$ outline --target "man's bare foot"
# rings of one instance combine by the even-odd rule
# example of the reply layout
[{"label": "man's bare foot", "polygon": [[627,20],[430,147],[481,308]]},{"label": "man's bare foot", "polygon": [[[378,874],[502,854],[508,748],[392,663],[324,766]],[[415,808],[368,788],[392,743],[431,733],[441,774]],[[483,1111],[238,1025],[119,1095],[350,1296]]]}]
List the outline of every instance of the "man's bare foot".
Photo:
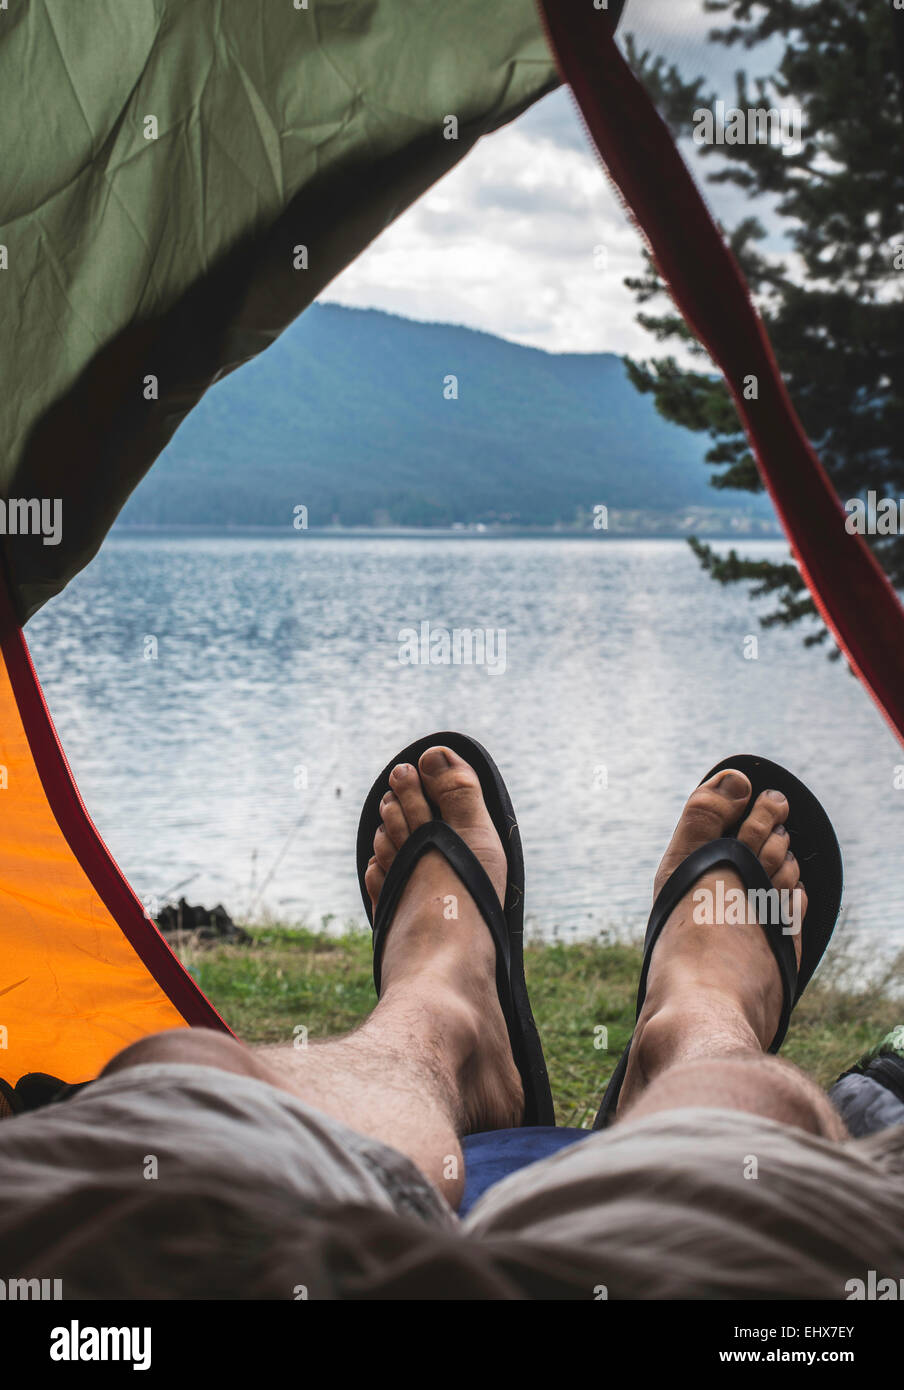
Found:
[{"label": "man's bare foot", "polygon": [[[767,1049],[779,1027],[783,988],[778,967],[763,928],[754,920],[735,925],[701,923],[700,903],[723,901],[733,888],[747,893],[739,876],[726,866],[702,877],[674,910],[656,943],[651,959],[645,1000],[636,1028],[618,1111],[622,1115],[658,1073],[680,1061]],[[655,878],[656,895],[688,854],[733,828],[752,790],[746,775],[727,769],[692,792]],[[764,791],[754,803],[737,831],[737,838],[756,854],[775,888],[789,893],[785,903],[797,909],[797,924],[802,923],[806,909],[806,896],[785,824],[790,805],[780,792]],[[793,938],[798,962],[801,945],[799,931]],[[707,900],[697,895],[702,891],[713,895]]]},{"label": "man's bare foot", "polygon": [[[496,951],[489,929],[460,879],[438,851],[428,851],[419,861],[402,895],[385,942],[381,972],[381,1000],[407,995],[434,1020],[444,1056],[454,1056],[455,1082],[462,1098],[464,1133],[519,1125],[523,1112],[523,1088],[513,1058],[496,987]],[[450,748],[436,747],[423,752],[417,768],[406,763],[393,768],[380,808],[381,820],[364,883],[375,907],[390,864],[411,832],[434,817],[427,797],[444,821],[465,841],[482,865],[504,904],[508,863],[497,832],[485,804],[476,772]]]}]

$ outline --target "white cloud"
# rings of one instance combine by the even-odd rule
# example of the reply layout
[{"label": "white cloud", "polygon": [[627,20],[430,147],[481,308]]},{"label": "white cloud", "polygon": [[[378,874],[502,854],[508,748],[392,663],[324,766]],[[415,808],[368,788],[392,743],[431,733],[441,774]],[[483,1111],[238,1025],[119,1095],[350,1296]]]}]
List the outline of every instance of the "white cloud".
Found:
[{"label": "white cloud", "polygon": [[[345,304],[381,308],[416,318],[462,323],[523,343],[557,351],[645,351],[650,344],[646,334],[633,324],[634,303],[621,281],[641,268],[640,243],[584,139],[582,149],[565,148],[549,137],[525,130],[519,122],[483,140],[473,153],[392,226],[329,287],[322,298]],[[607,248],[608,268],[600,269],[599,245]]]},{"label": "white cloud", "polygon": [[[461,323],[525,344],[553,351],[612,351],[647,357],[659,347],[635,321],[638,307],[623,279],[643,272],[642,243],[617,199],[583,130],[570,94],[562,89],[536,105],[516,123],[482,140],[471,154],[390,228],[324,292],[322,299],[352,306],[380,308],[416,319]],[[704,15],[700,0],[628,0],[624,29],[635,34],[640,45],[665,54],[688,76],[706,71],[708,81],[730,91],[729,79],[740,55],[705,41],[715,17]],[[716,214],[731,225],[751,208],[732,186],[706,186],[706,197]],[[600,269],[599,246],[606,247],[606,269]]]}]

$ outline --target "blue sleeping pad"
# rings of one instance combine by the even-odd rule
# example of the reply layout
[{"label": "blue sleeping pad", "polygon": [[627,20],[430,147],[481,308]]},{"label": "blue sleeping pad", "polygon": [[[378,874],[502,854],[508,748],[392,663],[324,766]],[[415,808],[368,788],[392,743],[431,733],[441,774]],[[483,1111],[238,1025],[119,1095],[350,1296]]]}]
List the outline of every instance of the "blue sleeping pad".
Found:
[{"label": "blue sleeping pad", "polygon": [[462,1142],[466,1168],[465,1189],[459,1215],[464,1216],[484,1192],[509,1175],[531,1164],[551,1156],[560,1150],[590,1136],[590,1130],[576,1128],[536,1126],[480,1133],[468,1136]]}]

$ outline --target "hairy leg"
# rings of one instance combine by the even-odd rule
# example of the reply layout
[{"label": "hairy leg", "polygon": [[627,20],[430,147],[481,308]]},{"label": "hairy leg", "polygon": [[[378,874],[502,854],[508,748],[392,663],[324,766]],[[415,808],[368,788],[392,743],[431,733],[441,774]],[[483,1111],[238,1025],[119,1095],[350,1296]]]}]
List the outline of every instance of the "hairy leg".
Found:
[{"label": "hairy leg", "polygon": [[[487,926],[444,857],[433,851],[421,858],[401,899],[383,951],[381,998],[367,1020],[351,1034],[299,1048],[273,1045],[251,1048],[213,1031],[179,1029],[145,1038],[125,1049],[107,1065],[106,1074],[148,1062],[192,1062],[258,1078],[287,1091],[351,1127],[406,1154],[456,1209],[465,1183],[460,1136],[470,1131],[518,1125],[524,1105],[520,1080],[512,1058],[495,984],[495,949]],[[420,759],[420,770],[404,765],[393,770],[381,810],[382,818],[366,883],[375,903],[392,860],[410,832],[433,815],[424,793],[480,859],[502,900],[506,879],[506,857],[484,802],[475,771],[450,749],[430,749]],[[448,921],[443,909],[451,894],[457,899],[457,918]]]},{"label": "hairy leg", "polygon": [[456,1064],[456,1043],[448,1017],[442,1022],[432,1017],[429,1005],[389,999],[380,1002],[363,1026],[351,1034],[298,1048],[281,1044],[250,1047],[230,1037],[204,1029],[178,1029],[144,1038],[120,1052],[105,1068],[104,1075],[147,1063],[185,1063],[212,1067],[265,1081],[353,1128],[406,1154],[456,1209],[463,1186],[463,1162],[460,1144],[463,1110]]}]

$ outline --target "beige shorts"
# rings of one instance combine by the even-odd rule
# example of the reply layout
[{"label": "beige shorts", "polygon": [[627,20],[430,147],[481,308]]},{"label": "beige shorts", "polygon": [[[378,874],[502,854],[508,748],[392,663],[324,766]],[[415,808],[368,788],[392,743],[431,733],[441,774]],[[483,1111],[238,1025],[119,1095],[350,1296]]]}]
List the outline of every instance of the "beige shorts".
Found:
[{"label": "beige shorts", "polygon": [[107,1076],[63,1103],[0,1122],[0,1278],[56,1279],[63,1298],[584,1298],[848,1298],[859,1280],[904,1279],[904,1127],[838,1146],[754,1115],[705,1107],[672,1111],[600,1133],[516,1173],[488,1191],[462,1222],[405,1156],[352,1130],[264,1082],[197,1065],[148,1064]]}]

